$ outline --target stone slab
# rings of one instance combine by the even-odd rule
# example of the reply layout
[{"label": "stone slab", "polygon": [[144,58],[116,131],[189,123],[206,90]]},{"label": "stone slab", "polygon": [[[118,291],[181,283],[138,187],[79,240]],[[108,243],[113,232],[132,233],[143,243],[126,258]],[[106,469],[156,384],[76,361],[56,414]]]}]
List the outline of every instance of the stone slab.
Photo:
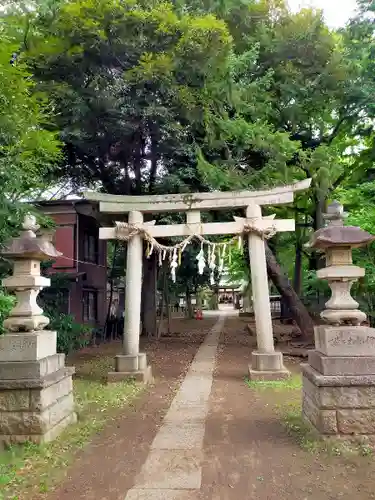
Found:
[{"label": "stone slab", "polygon": [[[174,399],[175,404],[186,407],[191,406],[201,406],[207,403],[211,392],[212,384],[212,372],[214,363],[212,360],[211,365],[211,371],[206,373],[194,373],[191,368],[187,375]],[[194,367],[195,362],[193,362],[192,367]]]},{"label": "stone slab", "polygon": [[375,408],[375,386],[347,386],[341,387],[323,386],[315,386],[310,380],[303,376],[303,390],[318,408],[324,409],[351,408]]},{"label": "stone slab", "polygon": [[212,373],[212,361],[208,361],[198,360],[200,361],[195,361],[191,368],[190,373],[191,373],[195,375],[201,375],[208,374]]},{"label": "stone slab", "polygon": [[285,371],[285,368],[283,364],[283,356],[282,352],[264,353],[255,350],[252,354],[252,370],[261,371],[259,372],[268,371]]},{"label": "stone slab", "polygon": [[315,336],[315,344],[316,350],[328,356],[375,356],[375,329],[364,326],[342,326],[338,327],[322,325],[314,328]]},{"label": "stone slab", "polygon": [[67,375],[66,377],[53,384],[48,387],[41,389],[34,389],[30,390],[30,409],[42,411],[52,405],[58,400],[67,395],[73,391],[73,383],[71,375]]},{"label": "stone slab", "polygon": [[46,388],[30,389],[12,389],[0,390],[0,411],[43,411],[60,399],[73,391],[72,376],[69,374],[62,379]]},{"label": "stone slab", "polygon": [[250,380],[255,381],[271,381],[284,380],[290,377],[290,373],[287,369],[276,371],[265,371],[253,370],[250,364],[248,375]]},{"label": "stone slab", "polygon": [[154,380],[152,374],[152,369],[150,365],[144,370],[140,371],[116,372],[118,371],[112,372],[107,373],[106,383],[116,383],[121,382],[127,380],[133,380],[137,382],[146,383],[144,384],[153,383]]},{"label": "stone slab", "polygon": [[15,445],[30,442],[38,444],[46,443],[52,441],[57,438],[66,427],[73,424],[77,422],[77,417],[75,413],[71,413],[71,414],[64,418],[59,422],[52,428],[44,434],[26,434],[22,435],[12,434],[5,435],[0,433],[0,447],[7,447],[11,445]]},{"label": "stone slab", "polygon": [[212,344],[210,344],[206,343],[201,346],[193,360],[193,363],[202,361],[203,362],[212,362],[215,358],[217,350],[217,342],[215,339]]},{"label": "stone slab", "polygon": [[165,422],[159,430],[151,446],[152,449],[176,450],[181,449],[187,450],[197,448],[202,448],[205,431],[204,421],[198,422],[186,422],[180,421],[174,422]]},{"label": "stone slab", "polygon": [[41,438],[41,443],[46,443],[52,441],[58,437],[65,428],[76,423],[77,421],[77,415],[74,411],[65,417],[61,420],[53,427],[46,432]]},{"label": "stone slab", "polygon": [[345,434],[355,435],[360,434],[375,434],[375,408],[371,409],[354,409],[350,410],[346,409],[341,409],[337,411],[338,429],[340,433]]},{"label": "stone slab", "polygon": [[145,353],[141,353],[134,355],[128,355],[120,354],[115,357],[115,371],[120,372],[142,371],[147,368],[147,361]]},{"label": "stone slab", "polygon": [[173,402],[168,411],[164,419],[164,422],[200,422],[204,421],[208,413],[208,403],[200,405],[191,405],[187,406],[183,405]]},{"label": "stone slab", "polygon": [[43,358],[37,361],[30,361],[22,362],[24,361],[12,362],[0,362],[0,380],[10,380],[14,379],[18,380],[23,379],[36,379],[44,377],[61,369],[64,368],[65,360],[65,354],[54,354],[54,355]]},{"label": "stone slab", "polygon": [[317,407],[311,399],[304,392],[303,396],[302,407],[302,413],[304,418],[317,429],[320,433],[333,435],[338,433],[336,410],[323,410]]},{"label": "stone slab", "polygon": [[308,362],[315,370],[324,375],[375,375],[375,356],[363,356],[359,357],[353,356],[327,356],[315,350],[313,350],[308,352]]},{"label": "stone slab", "polygon": [[28,411],[30,408],[30,391],[27,389],[21,389],[19,390],[10,390],[0,391],[0,412],[24,411]]},{"label": "stone slab", "polygon": [[315,386],[338,387],[361,386],[375,386],[375,375],[329,375],[324,375],[315,370],[313,367],[306,363],[301,363],[301,368],[303,375],[311,381]]},{"label": "stone slab", "polygon": [[139,489],[132,489],[128,491],[125,500],[196,500],[197,498],[198,492],[194,490],[183,490],[171,489],[167,490],[163,489],[147,489],[143,490]]},{"label": "stone slab", "polygon": [[148,490],[161,489],[167,490],[172,489],[182,490],[201,489],[202,473],[201,465],[203,458],[203,454],[202,450],[151,450],[146,461],[141,470],[136,480],[136,485],[134,489]]},{"label": "stone slab", "polygon": [[46,357],[52,356],[56,354],[56,332],[43,330],[43,331],[23,333],[7,333],[0,336],[0,362],[34,361],[36,361]]},{"label": "stone slab", "polygon": [[49,430],[54,427],[62,420],[74,412],[74,402],[73,393],[71,392],[63,397],[57,401],[47,409],[48,415],[49,421],[48,419]]},{"label": "stone slab", "polygon": [[138,356],[138,370],[146,370],[148,365],[147,364],[147,358],[146,353],[139,353]]},{"label": "stone slab", "polygon": [[190,371],[182,383],[178,392],[178,396],[191,396],[194,394],[199,395],[199,397],[206,397],[208,398],[211,392],[212,384],[212,367],[210,374],[203,374],[195,375]]},{"label": "stone slab", "polygon": [[0,380],[0,390],[34,389],[45,388],[51,385],[55,384],[66,377],[71,376],[75,373],[75,367],[66,367],[59,370],[44,377],[36,379],[25,379],[15,380],[11,379],[7,380]]},{"label": "stone slab", "polygon": [[174,401],[179,405],[190,406],[202,406],[208,401],[209,397],[206,392],[195,392],[197,393],[185,391],[177,394]]},{"label": "stone slab", "polygon": [[73,392],[57,401],[46,410],[42,412],[36,411],[12,411],[0,412],[0,435],[21,435],[44,434],[73,412],[74,407]]}]

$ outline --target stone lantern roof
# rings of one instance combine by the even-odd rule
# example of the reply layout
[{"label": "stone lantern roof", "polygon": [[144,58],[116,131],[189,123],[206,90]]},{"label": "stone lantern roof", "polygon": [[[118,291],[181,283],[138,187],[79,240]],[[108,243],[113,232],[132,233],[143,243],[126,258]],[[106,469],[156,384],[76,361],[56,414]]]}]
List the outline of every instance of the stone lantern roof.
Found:
[{"label": "stone lantern roof", "polygon": [[328,206],[326,215],[324,213],[324,218],[329,221],[329,225],[317,231],[312,235],[309,246],[313,248],[325,250],[325,249],[335,247],[347,247],[356,248],[364,246],[375,240],[375,236],[374,236],[358,227],[352,226],[344,226],[343,222],[347,215],[343,210],[342,205],[336,201],[335,201]]},{"label": "stone lantern roof", "polygon": [[339,247],[348,246],[354,248],[364,246],[375,240],[375,237],[367,232],[355,226],[328,226],[315,232],[311,239],[310,246],[319,249],[324,249],[332,247]]},{"label": "stone lantern roof", "polygon": [[25,260],[29,259],[41,261],[49,260],[61,256],[61,252],[57,251],[49,239],[42,236],[37,238],[35,232],[40,228],[36,223],[36,218],[29,214],[26,215],[22,226],[23,230],[19,237],[12,239],[6,247],[1,252],[4,257],[14,260],[20,259]]}]

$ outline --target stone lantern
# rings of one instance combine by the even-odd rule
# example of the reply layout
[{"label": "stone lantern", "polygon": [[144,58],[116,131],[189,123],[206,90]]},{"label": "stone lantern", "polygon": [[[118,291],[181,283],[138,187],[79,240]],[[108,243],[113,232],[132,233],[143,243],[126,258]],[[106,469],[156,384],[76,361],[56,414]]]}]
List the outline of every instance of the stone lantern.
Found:
[{"label": "stone lantern", "polygon": [[332,292],[331,297],[321,315],[326,325],[315,326],[315,350],[309,352],[308,364],[302,365],[303,377],[303,415],[323,436],[338,435],[348,436],[359,435],[375,435],[375,421],[373,417],[375,411],[375,329],[361,325],[366,319],[366,314],[358,309],[359,305],[351,296],[350,290],[353,283],[365,275],[365,270],[352,264],[352,249],[366,245],[373,241],[375,237],[357,227],[344,226],[345,215],[342,205],[334,201],[328,208],[325,218],[328,222],[327,226],[315,232],[311,239],[310,246],[325,252],[327,266],[317,272],[319,278],[327,280]]},{"label": "stone lantern", "polygon": [[40,275],[40,262],[47,260],[51,260],[61,255],[54,247],[48,238],[36,236],[35,232],[39,229],[33,216],[26,215],[23,225],[23,230],[19,237],[13,239],[3,251],[3,255],[14,262],[13,275],[3,280],[4,287],[16,294],[16,304],[9,316],[4,322],[5,332],[0,338],[0,443],[7,443],[28,441],[39,442],[48,441],[56,437],[62,429],[76,418],[73,409],[72,376],[75,369],[65,366],[65,355],[56,353],[56,332],[43,329],[48,325],[49,321],[37,303],[37,297],[41,289],[50,285],[50,280]]},{"label": "stone lantern", "polygon": [[38,305],[36,300],[39,293],[44,287],[50,286],[50,279],[40,275],[40,265],[42,261],[51,260],[61,255],[47,239],[43,237],[37,238],[35,233],[40,227],[36,225],[35,216],[26,215],[23,225],[23,230],[18,238],[14,238],[1,254],[14,262],[13,275],[3,280],[3,286],[9,290],[14,292],[17,298],[16,305],[10,314],[9,318],[4,321],[4,326],[6,330],[14,332],[41,330],[49,324],[49,319],[43,315],[43,311]]},{"label": "stone lantern", "polygon": [[359,304],[351,297],[350,290],[353,283],[365,275],[364,269],[353,265],[352,258],[352,249],[366,245],[375,239],[375,237],[357,227],[349,226],[344,226],[343,222],[347,214],[343,212],[343,207],[337,202],[333,202],[328,208],[324,218],[329,222],[328,226],[315,232],[310,243],[311,247],[324,251],[326,258],[326,268],[317,271],[317,276],[328,281],[332,294],[330,299],[326,304],[326,310],[321,314],[321,318],[329,324],[336,325],[347,323],[355,325],[359,325],[366,320],[366,314],[358,309]]}]

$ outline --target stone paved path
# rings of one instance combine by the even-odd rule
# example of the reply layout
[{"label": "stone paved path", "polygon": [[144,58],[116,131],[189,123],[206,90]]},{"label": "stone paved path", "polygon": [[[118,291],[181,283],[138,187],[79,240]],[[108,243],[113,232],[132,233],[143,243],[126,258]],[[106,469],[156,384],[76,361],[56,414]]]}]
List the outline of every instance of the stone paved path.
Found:
[{"label": "stone paved path", "polygon": [[205,423],[208,412],[217,348],[225,317],[221,316],[199,349],[190,368],[165,417],[163,424],[154,439],[148,457],[135,481],[135,485],[126,495],[125,500],[182,500],[199,494],[202,482],[203,446],[205,431]]}]

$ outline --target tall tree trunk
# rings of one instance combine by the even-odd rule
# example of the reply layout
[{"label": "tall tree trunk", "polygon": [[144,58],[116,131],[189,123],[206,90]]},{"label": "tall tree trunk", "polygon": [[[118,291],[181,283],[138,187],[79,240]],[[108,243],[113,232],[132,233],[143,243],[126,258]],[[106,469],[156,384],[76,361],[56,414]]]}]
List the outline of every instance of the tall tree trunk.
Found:
[{"label": "tall tree trunk", "polygon": [[[103,340],[105,340],[107,336],[108,325],[110,324],[110,320],[111,308],[113,299],[114,285],[114,274],[116,263],[117,254],[119,245],[116,239],[114,246],[113,254],[112,258],[111,269],[109,278],[110,286],[110,294],[108,302],[107,312],[106,317],[103,334]],[[95,344],[95,338],[94,336],[94,346]]]},{"label": "tall tree trunk", "polygon": [[170,299],[168,286],[167,286],[164,291],[165,297],[166,312],[167,318],[167,332],[169,336],[171,333],[171,314]]},{"label": "tall tree trunk", "polygon": [[310,340],[313,338],[314,330],[314,324],[306,308],[298,296],[289,282],[288,277],[284,275],[274,255],[266,243],[265,249],[268,275],[287,305],[289,310],[300,329],[301,333],[301,338],[304,340]]},{"label": "tall tree trunk", "polygon": [[[304,230],[298,225],[299,215],[298,210],[295,210],[296,230],[295,235],[296,239],[295,244],[295,260],[293,282],[293,287],[297,295],[301,295],[302,283],[302,274],[303,252],[303,248]],[[306,217],[305,220],[306,223]]]},{"label": "tall tree trunk", "polygon": [[140,130],[135,133],[134,138],[134,151],[133,149],[134,159],[133,164],[134,168],[135,186],[135,193],[138,195],[142,194],[143,183],[142,180],[143,153],[144,149],[144,138],[142,137],[142,133]]},{"label": "tall tree trunk", "polygon": [[302,248],[302,242],[301,237],[297,236],[295,247],[295,261],[293,281],[293,288],[297,295],[301,295],[302,283],[302,255],[303,257]]},{"label": "tall tree trunk", "polygon": [[218,287],[214,287],[213,292],[213,303],[212,301],[213,310],[219,310],[219,291]]},{"label": "tall tree trunk", "polygon": [[157,260],[156,255],[154,252],[149,258],[145,257],[144,260],[144,271],[142,287],[142,334],[152,336],[156,334],[157,328],[156,292],[157,288]]},{"label": "tall tree trunk", "polygon": [[191,319],[195,316],[194,315],[191,298],[191,294],[189,289],[187,287],[185,292],[186,298],[186,312],[187,318]]},{"label": "tall tree trunk", "polygon": [[[313,217],[313,226],[314,232],[324,227],[324,221],[323,214],[325,210],[326,200],[324,194],[319,187],[315,187],[316,192],[314,197],[315,205],[315,211]],[[324,267],[324,260],[320,254],[317,251],[313,250],[310,255],[309,260],[309,270],[314,271]]]},{"label": "tall tree trunk", "polygon": [[160,311],[160,317],[157,330],[157,339],[159,340],[161,336],[162,332],[162,326],[164,318],[164,306],[166,295],[167,285],[168,287],[167,278],[167,272],[166,267],[164,264],[162,269],[163,275],[163,282],[162,297]]},{"label": "tall tree trunk", "polygon": [[325,210],[325,208],[326,202],[325,197],[322,192],[318,192],[316,198],[316,204],[314,222],[314,230],[316,231],[321,228],[324,227],[324,221],[323,214]]},{"label": "tall tree trunk", "polygon": [[159,156],[158,153],[158,140],[156,131],[154,125],[150,122],[149,127],[151,139],[151,159],[150,163],[149,184],[149,193],[151,194],[154,192],[156,183],[158,163]]}]

